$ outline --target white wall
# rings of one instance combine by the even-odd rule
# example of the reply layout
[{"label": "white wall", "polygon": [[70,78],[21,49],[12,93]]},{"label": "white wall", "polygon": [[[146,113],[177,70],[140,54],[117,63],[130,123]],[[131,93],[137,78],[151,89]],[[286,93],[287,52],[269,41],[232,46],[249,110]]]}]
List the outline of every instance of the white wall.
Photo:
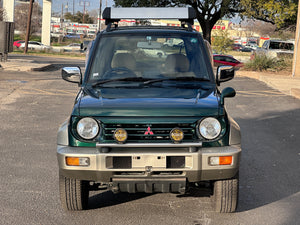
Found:
[{"label": "white wall", "polygon": [[5,18],[6,20],[4,21],[10,22],[14,22],[14,0],[3,0],[3,7],[5,11]]},{"label": "white wall", "polygon": [[42,21],[42,37],[41,42],[46,45],[50,45],[51,37],[51,15],[52,1],[50,0],[43,0],[43,4]]}]

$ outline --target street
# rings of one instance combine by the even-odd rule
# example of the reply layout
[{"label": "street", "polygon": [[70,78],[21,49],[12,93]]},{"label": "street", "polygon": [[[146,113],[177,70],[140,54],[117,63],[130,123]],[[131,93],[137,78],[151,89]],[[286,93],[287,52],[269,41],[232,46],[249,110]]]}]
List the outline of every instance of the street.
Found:
[{"label": "street", "polygon": [[12,72],[0,71],[0,138],[1,154],[0,163],[1,167],[0,178],[0,224],[118,224],[153,225],[157,224],[220,225],[234,224],[247,225],[262,225],[266,224],[279,225],[295,225],[300,223],[298,214],[300,209],[300,134],[299,130],[300,120],[300,100],[283,94],[254,79],[239,77],[223,84],[221,89],[231,85],[237,92],[237,97],[226,100],[227,109],[232,117],[239,123],[242,133],[242,157],[240,169],[240,192],[238,209],[236,213],[228,214],[215,213],[211,206],[209,197],[204,193],[198,197],[186,195],[168,194],[132,194],[122,193],[114,195],[110,192],[97,191],[91,193],[89,201],[90,209],[86,211],[74,212],[64,212],[60,205],[58,185],[58,168],[56,156],[56,136],[59,126],[70,114],[78,89],[77,85],[62,80],[58,69],[63,65],[77,65],[84,66],[84,60],[76,59],[68,60],[60,59],[55,68],[47,72]]}]

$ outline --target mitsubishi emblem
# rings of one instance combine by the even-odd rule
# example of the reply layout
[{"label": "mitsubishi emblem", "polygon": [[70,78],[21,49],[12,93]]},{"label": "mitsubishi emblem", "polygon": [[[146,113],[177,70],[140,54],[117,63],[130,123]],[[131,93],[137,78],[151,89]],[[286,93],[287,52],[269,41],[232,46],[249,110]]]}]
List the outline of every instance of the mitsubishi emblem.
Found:
[{"label": "mitsubishi emblem", "polygon": [[150,126],[149,125],[147,129],[144,134],[145,135],[154,135],[154,134],[151,130]]}]

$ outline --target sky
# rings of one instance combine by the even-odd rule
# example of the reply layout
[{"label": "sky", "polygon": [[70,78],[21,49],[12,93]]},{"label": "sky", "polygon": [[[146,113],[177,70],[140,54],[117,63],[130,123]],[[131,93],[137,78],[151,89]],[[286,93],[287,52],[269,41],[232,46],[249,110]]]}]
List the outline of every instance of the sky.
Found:
[{"label": "sky", "polygon": [[[73,11],[73,1],[74,3],[74,8],[75,14],[77,11],[81,11],[82,12],[84,7],[83,5],[84,3],[82,2],[86,2],[85,5],[86,10],[89,11],[96,9],[97,11],[99,8],[100,0],[52,0],[52,11],[55,12],[61,12],[62,6],[63,3],[64,7],[64,12],[66,12],[66,5],[68,5],[68,11],[71,12]],[[102,11],[106,6],[106,2],[107,4],[107,6],[110,7],[114,4],[114,1],[112,0],[102,0]],[[42,5],[43,0],[34,0]]]},{"label": "sky", "polygon": [[[74,8],[75,14],[78,10],[79,11],[83,12],[83,2],[87,2],[85,3],[86,9],[87,11],[96,10],[98,11],[99,9],[100,0],[52,0],[52,12],[55,12],[60,14],[62,9],[62,3],[64,7],[64,13],[67,11],[66,6],[67,4],[68,6],[68,10],[69,12],[73,12],[73,1],[74,3]],[[109,7],[113,6],[114,4],[114,0],[102,0],[102,12],[106,6]],[[231,20],[233,23],[237,23],[241,22],[241,20],[239,16],[235,16],[237,17],[231,19]],[[43,1],[43,0],[35,0],[35,2],[39,2],[41,6]]]}]

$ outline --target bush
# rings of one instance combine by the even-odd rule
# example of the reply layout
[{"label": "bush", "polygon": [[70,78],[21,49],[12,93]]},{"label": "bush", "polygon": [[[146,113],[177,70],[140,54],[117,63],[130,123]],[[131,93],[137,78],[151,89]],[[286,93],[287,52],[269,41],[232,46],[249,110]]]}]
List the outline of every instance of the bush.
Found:
[{"label": "bush", "polygon": [[274,59],[266,56],[267,55],[261,54],[263,55],[256,55],[253,60],[252,60],[245,64],[245,69],[248,70],[261,71],[266,70],[272,67],[272,64],[274,64]]},{"label": "bush", "polygon": [[36,41],[41,42],[41,36],[32,35],[31,37],[30,35],[30,41]]},{"label": "bush", "polygon": [[255,55],[254,59],[245,64],[245,67],[243,67],[247,70],[261,71],[268,70],[277,71],[286,70],[290,70],[292,67],[292,59],[287,57],[276,58],[272,58],[267,56],[263,54],[259,55]]},{"label": "bush", "polygon": [[14,34],[14,41],[22,40],[21,39],[21,38],[19,34]]},{"label": "bush", "polygon": [[281,58],[281,59],[277,61],[277,62],[274,66],[274,67],[276,70],[277,71],[283,70],[292,71],[293,59],[291,58]]}]

